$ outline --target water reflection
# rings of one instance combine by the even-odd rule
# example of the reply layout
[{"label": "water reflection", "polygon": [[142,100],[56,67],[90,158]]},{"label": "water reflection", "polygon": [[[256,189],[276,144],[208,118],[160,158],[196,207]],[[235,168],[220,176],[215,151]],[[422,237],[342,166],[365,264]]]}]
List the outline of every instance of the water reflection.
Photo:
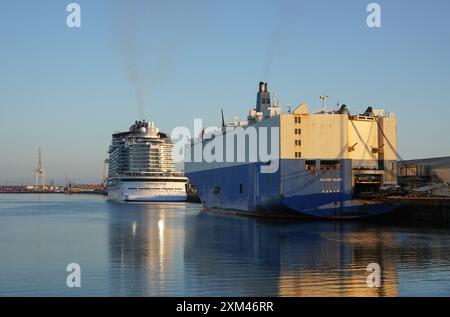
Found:
[{"label": "water reflection", "polygon": [[109,248],[112,289],[116,289],[122,295],[146,295],[153,296],[176,293],[183,286],[176,282],[176,278],[179,274],[177,264],[180,260],[180,249],[183,244],[183,236],[177,230],[177,219],[184,206],[177,204],[124,204],[110,203],[111,211],[109,218]]},{"label": "water reflection", "polygon": [[[360,231],[357,225],[331,222],[325,223],[312,222],[293,224],[273,224],[259,221],[201,214],[197,219],[186,222],[186,245],[185,261],[187,266],[195,266],[198,283],[203,284],[226,277],[233,281],[229,286],[232,290],[239,290],[246,295],[317,296],[394,296],[398,295],[397,279],[394,258],[390,251],[395,243],[395,234],[381,232],[376,230]],[[379,263],[382,268],[382,288],[367,288],[367,265],[373,262]],[[214,266],[204,264],[214,258]],[[215,222],[213,226],[206,224]]]},{"label": "water reflection", "polygon": [[[102,197],[49,195],[40,197],[32,195],[5,195],[0,197],[0,295],[69,296],[261,296],[398,296],[450,296],[450,228],[421,228],[388,224],[332,222],[277,222],[251,218],[218,215],[201,212],[200,205],[190,204],[131,204],[107,202]],[[82,265],[82,286],[79,290],[66,288],[66,265],[74,262]],[[377,289],[366,287],[367,265],[373,262],[380,263],[382,270],[382,287]]]},{"label": "water reflection", "polygon": [[[339,222],[276,222],[258,219],[218,215],[200,212],[198,205],[162,204],[139,205],[117,204],[109,212],[110,287],[122,295],[137,295],[162,296],[167,295],[186,296],[395,296],[415,293],[408,285],[415,287],[419,295],[427,286],[427,291],[449,294],[449,244],[448,229],[441,232],[419,232],[366,224]],[[382,284],[380,288],[368,288],[366,281],[369,274],[366,270],[369,263],[378,263],[382,270]],[[429,285],[423,280],[423,271],[441,280],[441,286]]]}]

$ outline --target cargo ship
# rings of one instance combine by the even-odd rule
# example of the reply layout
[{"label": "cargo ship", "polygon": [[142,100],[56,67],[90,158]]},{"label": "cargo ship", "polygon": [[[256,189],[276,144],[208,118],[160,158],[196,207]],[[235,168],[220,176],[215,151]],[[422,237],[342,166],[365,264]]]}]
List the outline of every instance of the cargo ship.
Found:
[{"label": "cargo ship", "polygon": [[187,200],[186,187],[187,179],[181,172],[176,172],[172,154],[173,143],[168,135],[159,131],[152,122],[148,122],[144,120],[135,122],[127,131],[112,134],[112,142],[109,148],[107,191],[109,200],[148,202],[178,202]]},{"label": "cargo ship", "polygon": [[[198,137],[191,139],[185,150],[185,174],[196,188],[205,209],[257,216],[290,216],[332,218],[338,219],[368,217],[389,212],[398,207],[396,203],[382,199],[383,192],[397,189],[397,123],[394,114],[368,107],[364,113],[351,114],[347,106],[338,104],[335,111],[327,110],[326,102],[327,96],[321,96],[323,104],[321,111],[310,113],[306,104],[301,104],[293,110],[282,111],[277,98],[271,98],[267,83],[260,82],[257,94],[256,106],[250,109],[247,120],[235,120],[227,125],[222,117],[222,127],[214,131],[202,131]],[[221,159],[212,159],[219,154],[223,154]],[[266,149],[271,149],[271,155],[267,155]]]}]

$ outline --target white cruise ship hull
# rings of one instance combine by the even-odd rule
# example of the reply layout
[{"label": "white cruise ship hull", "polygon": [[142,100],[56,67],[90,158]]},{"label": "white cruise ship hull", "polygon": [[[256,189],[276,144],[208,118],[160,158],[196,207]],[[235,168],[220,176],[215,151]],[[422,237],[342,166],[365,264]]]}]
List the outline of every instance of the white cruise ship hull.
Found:
[{"label": "white cruise ship hull", "polygon": [[108,187],[108,199],[118,201],[143,202],[183,202],[187,200],[186,185],[187,179],[183,177],[177,177],[172,179],[170,178],[163,179],[153,178],[133,179],[127,178],[119,178],[114,180]]}]

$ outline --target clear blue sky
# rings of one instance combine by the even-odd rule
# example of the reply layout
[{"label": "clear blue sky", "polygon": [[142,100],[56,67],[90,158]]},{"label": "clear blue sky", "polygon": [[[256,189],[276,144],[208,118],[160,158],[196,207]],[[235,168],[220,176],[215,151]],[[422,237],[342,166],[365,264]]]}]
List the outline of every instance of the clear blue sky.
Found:
[{"label": "clear blue sky", "polygon": [[[246,116],[248,107],[254,104],[258,81],[269,81],[269,88],[279,94],[281,104],[296,105],[306,101],[314,110],[319,108],[319,95],[330,95],[330,104],[345,103],[355,112],[364,110],[368,105],[386,109],[397,114],[399,131],[399,152],[405,158],[412,158],[450,155],[450,2],[446,0],[422,1],[376,1],[382,6],[382,29],[369,29],[366,24],[368,0],[290,1],[212,1],[204,0],[124,1],[78,0],[82,10],[82,28],[69,30],[66,25],[66,6],[70,1],[54,0],[36,1],[13,0],[0,3],[0,183],[15,182],[21,183],[33,180],[38,147],[42,145],[47,178],[59,181],[66,175],[77,182],[98,180],[112,132],[125,129],[137,118],[139,111],[137,94],[144,101],[145,117],[156,122],[161,129],[170,132],[173,127],[181,125],[192,127],[192,118],[203,118],[206,126],[220,123],[220,108],[224,108],[226,116]],[[130,80],[132,74],[140,80]]]}]

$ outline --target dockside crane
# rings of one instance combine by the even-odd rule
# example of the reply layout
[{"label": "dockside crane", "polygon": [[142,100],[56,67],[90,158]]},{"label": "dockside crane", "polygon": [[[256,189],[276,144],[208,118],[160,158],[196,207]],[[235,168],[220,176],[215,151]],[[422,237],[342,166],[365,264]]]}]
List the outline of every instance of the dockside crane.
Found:
[{"label": "dockside crane", "polygon": [[37,167],[35,170],[35,184],[34,189],[37,191],[39,188],[39,183],[41,184],[40,186],[42,191],[46,190],[45,189],[45,170],[43,166],[42,157],[42,152],[40,147],[38,150],[38,162]]}]

